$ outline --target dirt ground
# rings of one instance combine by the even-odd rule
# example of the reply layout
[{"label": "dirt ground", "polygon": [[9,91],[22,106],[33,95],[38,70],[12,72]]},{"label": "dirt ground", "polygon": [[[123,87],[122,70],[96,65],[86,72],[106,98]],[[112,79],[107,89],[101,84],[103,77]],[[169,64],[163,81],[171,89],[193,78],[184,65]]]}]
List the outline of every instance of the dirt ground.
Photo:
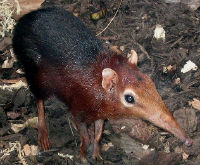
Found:
[{"label": "dirt ground", "polygon": [[[105,123],[104,131],[101,143],[103,161],[95,161],[90,158],[91,154],[92,146],[88,148],[88,160],[91,165],[98,164],[153,165],[196,165],[200,164],[200,111],[189,103],[195,98],[200,100],[200,69],[192,70],[182,74],[181,70],[189,59],[200,68],[200,8],[194,11],[184,4],[178,3],[166,3],[160,0],[153,1],[151,0],[106,0],[103,1],[47,0],[42,4],[43,7],[52,6],[61,6],[78,15],[86,25],[96,33],[102,32],[98,37],[101,39],[105,46],[113,49],[118,46],[118,52],[122,45],[125,49],[122,54],[126,55],[133,49],[139,54],[139,68],[145,73],[149,74],[153,80],[166,105],[185,131],[193,140],[193,146],[187,147],[179,140],[171,134],[152,125],[151,123],[136,119],[123,119],[116,121],[111,120]],[[17,90],[0,89],[0,164],[6,165],[15,164],[26,164],[30,165],[35,164],[43,165],[52,164],[61,164],[77,165],[81,164],[79,146],[80,143],[79,136],[71,121],[71,114],[67,111],[68,107],[55,98],[50,98],[45,102],[47,122],[51,144],[51,149],[45,152],[41,150],[40,153],[35,156],[19,156],[20,151],[25,144],[33,145],[37,145],[37,129],[29,127],[15,134],[11,128],[12,123],[24,123],[26,120],[37,116],[36,106],[34,97],[27,88],[23,87]],[[16,71],[21,68],[19,64],[15,62],[12,68],[0,68],[0,86],[7,85],[11,85],[4,80],[17,79],[25,76],[22,74],[18,74]],[[0,39],[0,46],[3,42],[7,42],[6,46],[0,50],[0,67],[7,58],[11,59],[11,43],[9,39],[13,34],[7,33],[5,37]],[[154,32],[156,25],[160,25],[164,28],[166,38],[157,40],[154,36]],[[99,12],[106,11],[100,19],[92,19],[92,14]],[[101,31],[106,27],[114,16],[113,20],[104,32]],[[126,126],[126,130],[121,130],[122,126]],[[73,156],[73,158],[66,157],[67,154]]]}]

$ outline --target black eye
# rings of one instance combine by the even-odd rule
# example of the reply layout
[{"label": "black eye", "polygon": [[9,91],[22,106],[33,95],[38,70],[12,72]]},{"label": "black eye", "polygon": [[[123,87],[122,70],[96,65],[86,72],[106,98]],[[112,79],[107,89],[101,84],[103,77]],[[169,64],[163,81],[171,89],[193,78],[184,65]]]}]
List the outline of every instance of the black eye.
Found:
[{"label": "black eye", "polygon": [[125,95],[125,99],[127,103],[134,104],[135,100],[134,102],[134,97],[131,95]]}]

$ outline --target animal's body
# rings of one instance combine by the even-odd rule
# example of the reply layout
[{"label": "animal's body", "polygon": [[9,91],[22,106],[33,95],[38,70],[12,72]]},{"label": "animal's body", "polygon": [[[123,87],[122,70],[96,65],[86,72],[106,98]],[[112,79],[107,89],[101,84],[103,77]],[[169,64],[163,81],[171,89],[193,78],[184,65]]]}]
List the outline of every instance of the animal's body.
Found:
[{"label": "animal's body", "polygon": [[148,120],[160,127],[168,130],[187,144],[190,145],[192,142],[185,134],[166,107],[157,91],[153,81],[146,75],[140,72],[137,66],[137,54],[133,51],[129,58],[119,55],[114,52],[104,49],[101,42],[79,19],[63,9],[57,8],[47,8],[34,11],[22,17],[18,22],[14,30],[13,45],[14,51],[17,57],[22,64],[26,73],[26,77],[31,89],[37,100],[39,121],[38,132],[38,140],[44,149],[49,149],[49,142],[44,113],[44,106],[43,101],[51,95],[55,95],[68,105],[73,116],[81,138],[81,150],[82,160],[86,162],[86,151],[90,141],[87,131],[87,126],[94,122],[95,123],[94,144],[93,158],[101,158],[99,151],[99,142],[101,138],[104,120],[109,118],[138,117]]}]

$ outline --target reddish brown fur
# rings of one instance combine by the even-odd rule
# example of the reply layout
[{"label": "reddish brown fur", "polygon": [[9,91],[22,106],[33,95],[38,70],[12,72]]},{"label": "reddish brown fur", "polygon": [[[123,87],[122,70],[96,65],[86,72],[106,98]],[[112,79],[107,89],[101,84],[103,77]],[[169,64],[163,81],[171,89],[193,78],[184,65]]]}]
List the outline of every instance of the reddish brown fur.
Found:
[{"label": "reddish brown fur", "polygon": [[[47,91],[51,93],[56,95],[66,103],[68,104],[71,109],[72,114],[75,116],[82,116],[81,120],[89,124],[100,118],[104,119],[111,118],[116,118],[124,116],[130,116],[130,114],[124,110],[119,99],[119,94],[121,90],[122,92],[126,86],[142,88],[142,81],[138,82],[136,75],[140,75],[144,83],[145,81],[144,77],[135,65],[131,65],[127,63],[127,58],[117,55],[113,53],[109,52],[100,55],[100,57],[94,65],[95,66],[87,69],[77,68],[73,68],[73,66],[69,69],[63,70],[67,67],[59,66],[50,66],[48,62],[43,61],[40,66],[38,70],[40,71],[36,78],[36,82],[37,82],[41,92],[45,96]],[[114,94],[111,98],[102,87],[101,84],[102,80],[102,76],[101,74],[103,69],[109,67],[113,69],[118,73],[118,76],[123,79],[119,79],[119,83],[116,88],[119,92]]]},{"label": "reddish brown fur", "polygon": [[[40,91],[47,92],[45,91],[51,92],[55,94],[66,103],[68,104],[71,109],[72,114],[75,116],[82,116],[81,120],[89,124],[100,118],[104,119],[109,118],[127,117],[136,116],[146,118],[144,111],[138,110],[134,111],[130,111],[124,107],[119,99],[119,95],[127,88],[133,89],[139,96],[143,100],[138,100],[136,103],[136,107],[140,109],[147,108],[147,113],[151,112],[154,107],[159,105],[159,108],[168,113],[159,94],[158,93],[152,80],[146,75],[142,73],[138,70],[137,66],[132,64],[128,64],[127,58],[117,55],[112,52],[101,54],[99,58],[93,67],[87,69],[79,68],[71,66],[69,70],[67,67],[61,66],[50,66],[48,62],[43,62],[39,71],[40,71],[37,77],[37,81],[40,87]],[[110,68],[116,71],[119,77],[119,81],[116,87],[116,91],[108,95],[101,85],[102,77],[101,73],[104,68]],[[138,76],[140,77],[141,80],[138,80]]]},{"label": "reddish brown fur", "polygon": [[[39,72],[36,77],[36,81],[38,84],[40,92],[43,96],[47,96],[53,93],[69,106],[71,113],[72,113],[77,124],[84,123],[88,125],[100,119],[104,120],[110,118],[135,117],[139,117],[150,121],[160,127],[168,130],[183,141],[186,141],[186,136],[184,132],[177,123],[169,111],[166,107],[157,91],[153,81],[146,75],[140,72],[135,64],[128,63],[128,59],[120,55],[118,55],[112,52],[102,52],[99,56],[98,60],[90,67],[84,68],[71,65],[59,66],[53,66],[47,61],[42,61],[41,65],[38,68]],[[110,68],[116,72],[118,77],[118,82],[113,87],[111,91],[107,92],[102,86],[102,70],[105,68]],[[127,107],[122,104],[120,97],[126,88],[130,89],[136,93],[135,103],[133,107]],[[84,158],[87,151],[85,149],[88,144],[88,140],[84,139],[84,136],[88,136],[86,132],[84,131],[85,127],[79,130],[79,132],[82,139],[82,144],[81,151]],[[101,133],[96,135],[100,138],[96,141],[100,141]],[[98,153],[98,146],[95,153]],[[96,127],[99,128],[103,126],[101,125]],[[47,91],[50,93],[45,93]]]},{"label": "reddish brown fur", "polygon": [[[63,102],[67,104],[74,117],[75,123],[79,131],[81,142],[81,151],[82,159],[85,163],[86,157],[86,151],[90,141],[86,126],[94,122],[95,130],[93,143],[94,147],[93,158],[101,158],[100,153],[100,149],[98,144],[101,138],[103,126],[103,120],[111,118],[134,117],[139,117],[148,120],[161,127],[171,132],[187,144],[191,144],[191,140],[187,138],[183,131],[174,119],[164,104],[151,79],[146,75],[140,72],[136,65],[138,58],[136,52],[132,50],[129,59],[112,52],[104,52],[103,44],[98,39],[79,19],[63,9],[57,8],[45,8],[30,13],[22,17],[18,22],[15,28],[13,40],[13,49],[18,59],[23,65],[30,88],[37,100],[38,119],[39,123],[38,130],[38,140],[42,147],[47,150],[50,144],[49,142],[44,113],[44,100],[51,95],[55,95],[60,98]],[[131,93],[123,93],[127,91]],[[131,98],[131,102],[127,99]]]}]

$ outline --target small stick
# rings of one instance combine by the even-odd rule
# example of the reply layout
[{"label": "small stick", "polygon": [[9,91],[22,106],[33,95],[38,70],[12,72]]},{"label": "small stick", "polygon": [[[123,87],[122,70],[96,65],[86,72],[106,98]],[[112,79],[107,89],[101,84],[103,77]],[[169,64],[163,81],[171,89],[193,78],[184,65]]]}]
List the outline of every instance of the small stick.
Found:
[{"label": "small stick", "polygon": [[[69,126],[73,136],[74,136],[74,133],[72,129],[71,124],[69,117],[68,116],[68,120]],[[77,143],[75,138],[75,143],[77,147]]]},{"label": "small stick", "polygon": [[180,37],[180,38],[171,44],[170,48],[174,47],[175,45],[183,39],[183,36]]},{"label": "small stick", "polygon": [[139,47],[142,52],[146,55],[148,59],[152,59],[151,58],[146,50],[142,45],[137,42],[135,42]]},{"label": "small stick", "polygon": [[121,0],[118,8],[115,14],[106,27],[100,32],[95,36],[98,36],[104,32],[109,26],[112,22],[116,16],[118,12],[123,0]]},{"label": "small stick", "polygon": [[69,126],[73,136],[74,136],[74,135],[71,125],[71,123],[68,116],[68,120]]},{"label": "small stick", "polygon": [[142,45],[135,41],[135,42],[139,47],[142,52],[146,55],[149,60],[150,58],[151,64],[151,71],[152,69],[150,76],[152,76],[154,72],[155,71],[153,58],[151,58],[146,50]]},{"label": "small stick", "polygon": [[5,79],[0,80],[4,83],[10,84],[14,84],[20,81],[25,82],[23,83],[27,83],[26,78],[24,77],[20,77],[22,78],[12,79],[9,80]]}]

